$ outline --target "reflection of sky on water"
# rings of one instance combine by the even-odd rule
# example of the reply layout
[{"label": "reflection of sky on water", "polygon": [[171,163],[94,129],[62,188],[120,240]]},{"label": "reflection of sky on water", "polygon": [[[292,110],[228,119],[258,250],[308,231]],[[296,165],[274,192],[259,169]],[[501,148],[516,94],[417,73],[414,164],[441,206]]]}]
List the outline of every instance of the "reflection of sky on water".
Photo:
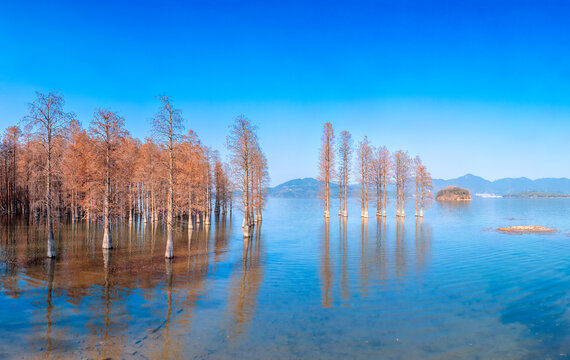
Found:
[{"label": "reflection of sky on water", "polygon": [[[101,228],[84,224],[62,225],[57,236],[60,257],[53,261],[42,258],[45,248],[41,230],[20,224],[0,228],[0,356],[12,357],[31,352],[53,356],[114,357],[161,357],[208,356],[225,358],[247,354],[249,358],[335,357],[468,358],[521,358],[554,357],[567,352],[570,318],[566,310],[569,304],[570,266],[567,260],[570,200],[474,199],[470,204],[435,203],[421,222],[410,215],[403,222],[390,215],[384,221],[373,217],[365,221],[353,215],[344,221],[335,216],[325,222],[317,200],[271,199],[262,225],[250,240],[243,242],[237,211],[233,219],[188,231],[183,223],[176,231],[174,262],[164,262],[164,233],[161,226],[121,225],[114,228],[118,248],[106,253],[100,248]],[[512,236],[489,230],[512,223],[513,217],[523,225],[534,224],[560,229],[558,234]],[[356,201],[351,214],[359,213]]]}]

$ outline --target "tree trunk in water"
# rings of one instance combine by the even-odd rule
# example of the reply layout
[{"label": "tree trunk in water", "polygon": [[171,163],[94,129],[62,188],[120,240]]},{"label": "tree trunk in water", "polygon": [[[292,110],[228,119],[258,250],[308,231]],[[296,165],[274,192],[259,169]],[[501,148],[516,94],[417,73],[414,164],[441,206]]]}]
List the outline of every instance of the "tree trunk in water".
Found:
[{"label": "tree trunk in water", "polygon": [[339,210],[338,215],[341,216],[342,216],[342,184],[342,180],[340,180],[339,183]]},{"label": "tree trunk in water", "polygon": [[397,185],[396,198],[396,206],[397,210],[396,215],[398,218],[400,215],[400,198],[401,200],[400,193],[400,186],[398,180],[396,180],[397,182],[396,187]]},{"label": "tree trunk in water", "polygon": [[347,186],[346,181],[343,186],[343,217],[347,217],[348,216],[347,209]]},{"label": "tree trunk in water", "polygon": [[148,199],[146,187],[143,183],[143,188],[141,194],[141,206],[142,204],[141,212],[143,221],[145,224],[148,220]]},{"label": "tree trunk in water", "polygon": [[419,193],[419,187],[417,177],[416,178],[416,194],[415,211],[415,216],[418,217],[419,215],[418,211],[419,205],[419,198],[420,200]]},{"label": "tree trunk in water", "polygon": [[193,229],[192,214],[191,199],[191,195],[189,199],[188,214],[188,230],[192,230]]},{"label": "tree trunk in water", "polygon": [[376,186],[376,190],[377,194],[376,201],[376,207],[377,211],[376,213],[377,217],[380,216],[382,216],[381,209],[381,188],[379,183],[377,181]]},{"label": "tree trunk in water", "polygon": [[250,227],[248,217],[249,216],[245,214],[250,214],[246,211],[244,215],[243,226],[243,236],[247,238],[249,237],[250,233]]},{"label": "tree trunk in water", "polygon": [[165,258],[167,258],[169,259],[174,257],[173,252],[173,234],[172,229],[170,224],[167,224],[167,242],[166,247]]},{"label": "tree trunk in water", "polygon": [[210,225],[210,194],[209,185],[208,188],[206,192],[206,204],[205,219],[204,221],[205,225]]},{"label": "tree trunk in water", "polygon": [[329,201],[330,198],[329,193],[329,182],[327,181],[325,185],[325,209],[324,214],[325,218],[330,218]]},{"label": "tree trunk in water", "polygon": [[246,160],[244,184],[244,209],[243,232],[243,237],[249,237],[250,233],[250,215],[249,202],[250,198],[249,187],[249,164],[247,160]]},{"label": "tree trunk in water", "polygon": [[112,249],[112,240],[110,232],[109,211],[110,184],[109,169],[109,155],[107,151],[106,166],[105,191],[104,206],[104,228],[103,243],[102,245],[103,249]]},{"label": "tree trunk in water", "polygon": [[112,240],[110,232],[110,223],[109,219],[108,202],[107,198],[105,199],[104,218],[104,229],[103,242],[102,247],[105,249],[111,249],[112,247]]},{"label": "tree trunk in water", "polygon": [[381,188],[382,186],[382,193],[383,197],[382,201],[383,203],[382,207],[383,209],[382,213],[383,217],[385,217],[387,216],[386,205],[387,196],[386,189],[386,183],[385,176],[383,176],[382,181]]},{"label": "tree trunk in water", "polygon": [[51,205],[48,205],[48,220],[47,218],[48,223],[47,228],[48,236],[48,240],[47,257],[50,258],[55,258],[56,254],[55,249],[55,244],[53,232],[53,226],[51,212]]},{"label": "tree trunk in water", "polygon": [[173,250],[173,231],[172,227],[173,215],[173,152],[173,145],[171,139],[170,143],[169,162],[169,178],[168,201],[167,224],[167,241],[166,245],[165,258],[169,259],[174,257]]},{"label": "tree trunk in water", "polygon": [[155,184],[151,185],[151,222],[153,222],[153,223],[157,220],[156,207],[155,200],[154,185]]},{"label": "tree trunk in water", "polygon": [[72,223],[75,223],[76,219],[76,212],[75,201],[75,197],[74,190],[72,190],[71,193],[71,211]]},{"label": "tree trunk in water", "polygon": [[367,189],[368,191],[366,182],[364,182],[363,189],[363,204],[362,217],[364,218],[368,218],[368,201],[367,203],[368,198]]},{"label": "tree trunk in water", "polygon": [[133,222],[133,207],[132,190],[130,182],[129,184],[129,220],[129,224],[132,224]]},{"label": "tree trunk in water", "polygon": [[46,198],[47,208],[46,206],[47,214],[47,258],[53,258],[56,256],[54,239],[53,232],[52,212],[51,193],[51,133],[48,137],[48,149],[47,170],[46,193]]}]

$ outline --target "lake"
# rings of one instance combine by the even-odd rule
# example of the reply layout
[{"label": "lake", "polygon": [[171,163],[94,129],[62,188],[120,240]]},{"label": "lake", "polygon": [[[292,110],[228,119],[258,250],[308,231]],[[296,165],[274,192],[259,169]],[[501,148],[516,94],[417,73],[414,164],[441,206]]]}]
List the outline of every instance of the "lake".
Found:
[{"label": "lake", "polygon": [[[241,234],[241,214],[235,210],[231,219],[196,229],[189,234],[183,222],[175,229],[175,259],[170,262],[164,260],[165,238],[163,226],[117,224],[113,228],[115,250],[101,250],[102,228],[84,223],[58,225],[55,233],[58,258],[46,260],[44,229],[18,222],[0,226],[0,358],[246,358],[250,359],[331,358],[449,359],[456,358],[514,359],[567,358],[570,354],[570,200],[474,199],[471,203],[433,204],[421,222],[415,221],[411,202],[404,223],[397,222],[393,208],[384,223],[373,217],[362,223],[359,203],[352,201],[345,224],[335,216],[325,224],[319,200],[269,198],[263,221],[253,238],[245,242]],[[497,227],[531,224],[559,229],[557,233],[545,235],[512,235],[495,232]],[[333,215],[339,204],[332,203]]]}]

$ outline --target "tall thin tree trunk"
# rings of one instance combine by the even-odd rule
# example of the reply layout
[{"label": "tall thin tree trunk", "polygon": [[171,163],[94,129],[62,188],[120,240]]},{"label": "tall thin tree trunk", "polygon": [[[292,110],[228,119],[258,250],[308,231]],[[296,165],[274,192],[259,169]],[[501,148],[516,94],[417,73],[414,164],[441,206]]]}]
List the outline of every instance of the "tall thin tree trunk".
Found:
[{"label": "tall thin tree trunk", "polygon": [[342,205],[343,201],[342,200],[343,194],[342,179],[342,175],[339,179],[339,210],[338,215],[341,216],[342,216]]},{"label": "tall thin tree trunk", "polygon": [[250,225],[249,212],[249,169],[247,165],[247,161],[246,159],[246,164],[244,184],[244,209],[243,232],[243,236],[245,237],[249,237],[250,233],[249,229]]},{"label": "tall thin tree trunk", "polygon": [[415,211],[415,215],[416,217],[419,216],[418,210],[419,206],[419,186],[417,176],[416,178],[416,196]]},{"label": "tall thin tree trunk", "polygon": [[171,130],[169,146],[169,185],[168,192],[167,225],[167,241],[166,246],[165,257],[169,259],[174,257],[173,248],[173,184],[173,147],[172,130]]},{"label": "tall thin tree trunk", "polygon": [[192,214],[192,196],[190,192],[189,191],[188,208],[188,230],[192,230],[193,229]]},{"label": "tall thin tree trunk", "polygon": [[[362,188],[363,186],[362,193],[362,212],[361,217],[366,218],[368,218],[368,201],[367,203],[368,197],[368,185],[367,187],[368,180],[365,174],[363,174],[362,179]],[[363,165],[364,166],[366,166],[365,161]]]},{"label": "tall thin tree trunk", "polygon": [[143,220],[143,224],[145,224],[148,222],[149,218],[149,197],[148,192],[144,189],[144,185],[143,184],[142,198],[142,202]]},{"label": "tall thin tree trunk", "polygon": [[48,238],[47,245],[47,258],[54,258],[56,255],[55,248],[55,244],[53,232],[52,208],[51,193],[51,148],[52,144],[51,135],[51,129],[48,132],[48,143],[47,170],[46,193],[46,200],[47,222],[47,234]]},{"label": "tall thin tree trunk", "polygon": [[399,217],[400,215],[400,182],[398,178],[396,178],[396,188],[397,186],[396,193],[396,205],[397,211],[396,216]]},{"label": "tall thin tree trunk", "polygon": [[132,189],[132,185],[133,184],[129,183],[128,192],[129,190],[129,224],[132,224],[133,222],[133,198]]},{"label": "tall thin tree trunk", "polygon": [[376,215],[378,216],[382,216],[382,211],[381,206],[382,200],[381,183],[379,178],[376,183],[376,191],[377,195],[376,200],[376,207],[377,211]]},{"label": "tall thin tree trunk", "polygon": [[210,187],[208,183],[206,191],[206,202],[205,221],[205,225],[210,225],[210,204],[211,206],[210,197]]},{"label": "tall thin tree trunk", "polygon": [[402,186],[401,195],[401,210],[400,215],[401,217],[405,217],[405,190]]},{"label": "tall thin tree trunk", "polygon": [[347,161],[345,158],[344,165],[343,184],[343,217],[347,217],[348,213],[347,212],[347,180],[348,176],[347,171]]},{"label": "tall thin tree trunk", "polygon": [[106,171],[105,180],[104,215],[104,229],[103,242],[102,247],[105,249],[112,249],[112,240],[110,232],[109,210],[110,188],[110,173],[109,175],[110,158],[109,149],[107,145],[106,160]]},{"label": "tall thin tree trunk", "polygon": [[[262,221],[262,207],[263,195],[262,190],[261,175],[260,178],[258,180],[258,206],[257,221],[260,222]],[[327,206],[327,210],[328,212],[328,208]],[[330,214],[329,212],[329,216],[330,218]],[[329,197],[326,198],[329,199]]]},{"label": "tall thin tree trunk", "polygon": [[[329,191],[330,186],[329,179],[327,178],[325,181],[325,209],[324,214],[325,218],[330,218],[330,206],[329,202],[330,198],[330,193],[329,195],[330,189]],[[328,173],[327,176],[328,177]]]},{"label": "tall thin tree trunk", "polygon": [[384,173],[382,182],[383,200],[383,217],[386,217],[387,215],[387,189],[386,191],[387,186],[386,181],[386,176]]}]

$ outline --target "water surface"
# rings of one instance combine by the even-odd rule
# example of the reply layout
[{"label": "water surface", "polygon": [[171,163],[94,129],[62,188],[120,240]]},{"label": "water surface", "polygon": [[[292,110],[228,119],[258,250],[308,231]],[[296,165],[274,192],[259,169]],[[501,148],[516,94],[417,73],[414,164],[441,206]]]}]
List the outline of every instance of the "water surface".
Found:
[{"label": "water surface", "polygon": [[[346,224],[335,216],[325,223],[318,199],[270,199],[261,225],[246,243],[241,234],[241,219],[237,211],[228,221],[202,226],[189,233],[184,222],[175,230],[175,261],[164,261],[165,236],[163,226],[116,224],[113,229],[115,250],[101,250],[102,228],[84,223],[59,225],[56,234],[58,257],[53,260],[43,258],[46,251],[42,228],[20,222],[0,226],[0,358],[44,357],[63,358],[274,358],[425,358],[429,359],[482,358],[511,359],[564,358],[570,353],[570,220],[570,200],[476,199],[470,203],[433,205],[421,223],[414,220],[411,207],[403,224],[390,215],[385,221],[360,221],[358,203],[352,203]],[[547,235],[511,235],[494,232],[497,227],[528,224],[552,227],[560,231]]]}]

